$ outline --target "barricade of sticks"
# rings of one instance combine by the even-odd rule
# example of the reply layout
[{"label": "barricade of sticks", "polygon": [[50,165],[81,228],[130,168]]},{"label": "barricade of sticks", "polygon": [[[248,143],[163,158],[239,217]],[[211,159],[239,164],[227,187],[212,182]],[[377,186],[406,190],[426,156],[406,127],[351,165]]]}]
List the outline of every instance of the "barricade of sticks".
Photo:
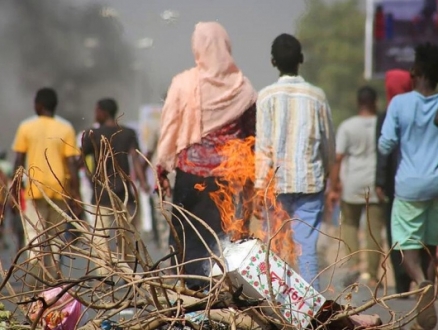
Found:
[{"label": "barricade of sticks", "polygon": [[[147,246],[131,223],[133,215],[129,213],[125,203],[111,192],[104,172],[101,177],[94,177],[94,181],[109,192],[111,200],[111,213],[115,220],[114,235],[108,235],[93,224],[68,212],[72,201],[65,195],[65,208],[61,207],[43,193],[44,198],[63,219],[56,226],[56,235],[47,235],[54,230],[31,222],[24,213],[20,215],[24,226],[32,226],[38,234],[13,257],[11,266],[6,270],[0,263],[0,300],[6,304],[12,313],[10,327],[16,329],[42,329],[42,320],[65,292],[82,304],[82,317],[90,320],[78,329],[101,329],[104,323],[119,316],[124,311],[130,309],[130,317],[118,318],[117,327],[125,329],[181,329],[185,327],[197,330],[204,328],[245,329],[279,329],[292,327],[281,319],[267,315],[259,307],[261,300],[244,296],[239,288],[233,287],[227,277],[226,266],[222,252],[216,254],[211,250],[204,262],[215,263],[223,270],[223,275],[215,278],[204,276],[188,275],[183,272],[185,264],[178,263],[175,256],[178,251],[171,251],[159,260],[153,260]],[[377,296],[377,291],[372,293],[372,298],[361,306],[354,308],[339,305],[335,302],[355,293],[356,285],[345,289],[326,311],[317,315],[313,327],[320,329],[335,329],[344,327],[348,317],[362,312],[376,305],[385,308],[392,317],[389,323],[379,327],[390,329],[410,322],[416,315],[415,308],[401,316],[392,311],[386,303],[390,300],[416,294],[421,295],[427,288],[403,294]],[[126,244],[128,251],[122,251],[118,248],[106,249],[94,242],[96,238],[104,235],[111,246],[119,236]],[[209,288],[201,292],[186,289],[184,282],[190,278],[196,278],[209,282]],[[164,209],[169,206],[180,210],[181,214],[187,214],[182,208],[162,200],[158,207],[163,213],[170,227],[170,235],[175,235],[169,215]],[[40,294],[52,288],[62,288],[61,292],[47,302]],[[39,300],[41,309],[31,321],[29,317],[30,305]],[[66,243],[65,236],[67,222],[73,227],[74,239]],[[101,166],[111,154],[110,148],[106,148],[107,152],[100,157]],[[14,178],[15,183],[22,182],[22,176],[28,174],[23,171]],[[336,268],[341,260],[325,269],[326,272]],[[90,210],[91,206],[75,200],[86,210]],[[202,321],[187,316],[203,314]],[[390,253],[385,253],[382,264],[383,268]],[[191,218],[206,226],[202,219],[191,216]],[[50,264],[55,269],[48,269],[46,260],[53,260]],[[221,240],[211,231],[221,248]],[[39,272],[35,272],[31,269],[37,263]],[[97,218],[96,214],[91,212],[91,218]],[[268,301],[273,306],[277,305],[275,301]],[[168,261],[175,259],[172,267]],[[192,221],[187,216],[183,221]]]}]

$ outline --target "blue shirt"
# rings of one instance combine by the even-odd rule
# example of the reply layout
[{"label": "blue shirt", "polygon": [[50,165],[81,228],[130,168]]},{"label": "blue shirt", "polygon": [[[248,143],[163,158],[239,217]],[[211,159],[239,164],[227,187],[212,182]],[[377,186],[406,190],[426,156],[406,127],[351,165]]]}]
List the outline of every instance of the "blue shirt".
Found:
[{"label": "blue shirt", "polygon": [[400,144],[400,158],[395,179],[395,196],[403,200],[412,201],[423,201],[438,198],[438,129],[433,122],[438,109],[438,94],[426,97],[415,91],[395,96],[389,106],[379,141],[379,151],[383,154],[388,154]]}]

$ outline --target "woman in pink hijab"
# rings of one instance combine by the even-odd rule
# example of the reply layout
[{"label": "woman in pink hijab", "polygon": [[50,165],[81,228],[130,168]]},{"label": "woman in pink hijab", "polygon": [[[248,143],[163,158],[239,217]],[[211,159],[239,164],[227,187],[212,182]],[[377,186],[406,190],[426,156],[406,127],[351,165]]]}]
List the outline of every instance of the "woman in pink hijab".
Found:
[{"label": "woman in pink hijab", "polygon": [[[167,197],[170,197],[170,185],[166,175],[172,171],[176,170],[176,176],[173,194],[173,203],[181,206],[186,210],[205,221],[220,237],[224,236],[221,225],[221,218],[218,208],[208,194],[218,189],[213,171],[223,160],[217,150],[227,142],[234,139],[242,139],[255,134],[255,104],[257,95],[251,84],[237,67],[232,57],[230,39],[224,28],[218,22],[201,22],[196,25],[192,40],[192,45],[196,66],[175,76],[170,86],[163,110],[161,122],[161,134],[157,148],[158,172],[160,183]],[[217,249],[213,235],[195,220],[190,218],[199,235],[178,211],[173,210],[172,222],[183,247],[179,250],[174,235],[170,234],[169,243],[178,253],[179,263],[209,256],[207,250],[199,237],[200,235],[214,252]],[[186,274],[207,275],[210,270],[201,262],[190,262],[185,267]],[[191,280],[186,282],[191,289],[199,289],[204,284],[198,280]],[[195,189],[195,185],[203,189]]]}]

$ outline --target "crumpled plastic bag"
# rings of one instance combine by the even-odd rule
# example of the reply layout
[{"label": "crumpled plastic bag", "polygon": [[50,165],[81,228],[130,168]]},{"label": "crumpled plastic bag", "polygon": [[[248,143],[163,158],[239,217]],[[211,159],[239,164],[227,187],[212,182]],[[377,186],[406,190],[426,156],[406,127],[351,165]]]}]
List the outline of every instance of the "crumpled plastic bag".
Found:
[{"label": "crumpled plastic bag", "polygon": [[[41,319],[44,330],[73,330],[80,326],[78,322],[81,316],[83,309],[82,304],[71,296],[67,291],[57,302],[45,311]],[[34,321],[43,307],[42,301],[36,301],[31,304],[28,315],[31,321]],[[62,289],[62,287],[57,287],[43,292],[40,296],[47,302],[54,298]],[[86,317],[82,317],[80,324],[84,324],[87,322]]]}]

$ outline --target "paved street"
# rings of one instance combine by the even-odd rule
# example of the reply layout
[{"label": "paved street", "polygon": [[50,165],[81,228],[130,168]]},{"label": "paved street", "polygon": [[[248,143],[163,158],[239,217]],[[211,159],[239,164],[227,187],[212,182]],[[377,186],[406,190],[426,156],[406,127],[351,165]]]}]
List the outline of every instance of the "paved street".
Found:
[{"label": "paved street", "polygon": [[[333,299],[342,294],[343,288],[341,283],[342,279],[346,272],[343,267],[338,267],[335,272],[331,269],[324,273],[322,277],[322,286],[324,294],[327,298]],[[320,256],[322,265],[327,265],[334,262],[337,255],[342,257],[342,253],[338,254],[338,245],[328,240],[321,240],[320,245]],[[351,300],[346,299],[347,294],[351,292],[347,290],[342,296],[342,303],[349,303],[355,307],[359,306],[370,300],[371,296],[370,291],[365,286],[360,285],[358,290],[355,290],[351,295]],[[388,306],[397,318],[401,316],[412,309],[415,304],[415,300],[411,298],[405,300],[397,299],[387,302]],[[8,268],[11,264],[11,259],[14,255],[15,245],[10,239],[12,235],[5,235],[7,238],[8,249],[1,249],[0,258],[4,268]],[[384,322],[389,322],[391,318],[390,312],[382,306],[375,306],[365,313],[378,313]],[[149,244],[149,250],[155,260],[164,254],[158,250],[154,244]],[[394,293],[391,274],[388,275],[388,294]],[[77,271],[72,273],[72,276],[80,276]],[[378,296],[383,296],[383,290],[379,290]],[[81,268],[81,265],[74,265],[78,268]],[[333,235],[333,228],[329,233]],[[12,305],[6,304],[9,309]],[[405,326],[404,329],[409,329],[409,326]],[[6,227],[6,233],[10,230]],[[5,289],[2,294],[6,294]]]},{"label": "paved street", "polygon": [[[365,285],[366,279],[358,280],[359,286],[357,290],[346,290],[342,283],[342,281],[347,274],[346,265],[339,264],[335,271],[331,267],[322,277],[322,287],[326,298],[335,299],[341,295],[344,299],[340,300],[345,304],[349,304],[354,307],[360,306],[366,303],[372,299],[374,291],[369,288]],[[414,297],[410,297],[407,299],[396,299],[387,301],[387,307],[378,304],[366,311],[367,315],[377,313],[385,324],[393,320],[399,319],[414,308],[416,301]],[[343,249],[339,246],[339,241],[331,238],[321,238],[319,242],[320,264],[322,267],[334,264],[336,260],[340,260],[344,256]],[[377,297],[380,297],[395,294],[393,276],[391,267],[388,261],[387,266],[387,276],[385,277],[385,285],[383,289],[378,290]],[[335,237],[339,237],[339,233],[334,227],[323,227],[322,231]],[[361,256],[362,266],[361,264],[362,271],[366,272],[366,256],[363,252]],[[402,327],[404,329],[409,329],[413,322]],[[351,292],[351,300],[346,299]],[[379,274],[383,276],[383,268]],[[400,328],[394,324],[395,329]],[[362,243],[366,240],[361,239]],[[383,292],[386,288],[387,292]]]}]

